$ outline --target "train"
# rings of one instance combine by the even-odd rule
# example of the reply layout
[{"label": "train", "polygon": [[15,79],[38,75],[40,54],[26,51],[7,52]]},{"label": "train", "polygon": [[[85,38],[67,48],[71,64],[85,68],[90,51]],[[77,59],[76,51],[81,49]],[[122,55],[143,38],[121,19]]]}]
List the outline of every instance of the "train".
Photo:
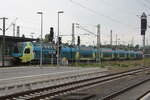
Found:
[{"label": "train", "polygon": [[[124,50],[108,48],[103,48],[97,49],[92,47],[80,46],[71,46],[61,45],[60,52],[59,51],[60,57],[60,59],[59,59],[61,63],[62,64],[66,65],[73,62],[85,62],[89,61],[90,62],[94,62],[98,60],[99,59],[103,61],[108,60],[130,60],[139,59],[143,59],[143,53],[142,51]],[[49,43],[44,43],[42,44],[42,48],[41,50],[41,46],[39,42],[17,42],[19,43],[15,44],[14,49],[12,55],[14,64],[15,63],[37,63],[40,61],[41,53],[42,50],[42,58],[43,63],[56,63],[57,59],[57,46],[53,44]]]}]

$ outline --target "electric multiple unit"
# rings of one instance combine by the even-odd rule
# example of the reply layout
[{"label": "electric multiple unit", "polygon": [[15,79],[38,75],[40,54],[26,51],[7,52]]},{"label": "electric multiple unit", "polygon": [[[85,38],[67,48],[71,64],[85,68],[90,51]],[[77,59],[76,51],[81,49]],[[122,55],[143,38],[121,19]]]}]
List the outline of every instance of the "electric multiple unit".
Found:
[{"label": "electric multiple unit", "polygon": [[[60,59],[61,63],[66,64],[77,61],[83,62],[88,61],[95,61],[99,58],[98,57],[102,60],[125,60],[142,59],[143,57],[143,53],[140,51],[132,51],[118,50],[114,50],[110,48],[100,48],[100,50],[91,47],[75,46],[76,47],[70,46],[66,46],[62,45],[61,47],[60,54]],[[42,59],[43,63],[56,63],[57,57],[57,47],[49,43],[43,43],[42,48],[41,47],[40,43],[36,42],[35,43],[29,42],[19,42],[21,43],[17,43],[14,48],[14,52],[12,54],[13,59],[14,57],[14,62],[17,63],[30,63],[32,62],[37,63],[40,61],[41,57],[41,51],[42,50]]]}]

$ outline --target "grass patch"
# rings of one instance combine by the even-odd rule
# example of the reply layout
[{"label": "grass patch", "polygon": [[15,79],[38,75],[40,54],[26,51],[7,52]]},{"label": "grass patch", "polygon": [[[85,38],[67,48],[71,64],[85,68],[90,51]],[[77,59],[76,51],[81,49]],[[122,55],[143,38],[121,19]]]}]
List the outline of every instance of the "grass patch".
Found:
[{"label": "grass patch", "polygon": [[122,68],[131,67],[135,66],[133,67],[145,65],[146,66],[150,66],[150,58],[144,58],[146,59],[138,60],[132,60],[118,61],[102,61],[101,65],[100,63],[89,63],[91,62],[85,63],[77,63],[71,64],[71,66],[84,67],[99,67],[104,68],[108,66],[115,67],[124,67]]}]

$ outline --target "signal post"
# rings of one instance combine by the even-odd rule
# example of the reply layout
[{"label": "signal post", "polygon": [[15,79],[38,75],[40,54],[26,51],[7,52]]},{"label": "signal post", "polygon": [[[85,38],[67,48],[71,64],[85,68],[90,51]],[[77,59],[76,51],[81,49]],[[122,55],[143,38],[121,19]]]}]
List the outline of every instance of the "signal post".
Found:
[{"label": "signal post", "polygon": [[[143,14],[141,16],[141,34],[143,37],[143,54],[145,54],[145,35],[147,28],[147,16],[144,11]],[[144,68],[145,64],[145,60],[143,58],[143,63],[144,61],[143,66]]]},{"label": "signal post", "polygon": [[143,37],[143,53],[145,53],[145,35],[147,28],[147,16],[144,11],[141,17],[141,34]]}]

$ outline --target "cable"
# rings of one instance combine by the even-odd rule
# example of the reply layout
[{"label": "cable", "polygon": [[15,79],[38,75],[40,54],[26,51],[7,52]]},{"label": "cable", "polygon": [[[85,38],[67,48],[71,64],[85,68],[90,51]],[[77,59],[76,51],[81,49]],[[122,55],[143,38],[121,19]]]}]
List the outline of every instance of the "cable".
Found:
[{"label": "cable", "polygon": [[114,6],[116,7],[112,6],[113,5],[109,3],[104,0],[101,0],[104,4],[110,7],[111,6],[111,7],[116,9],[120,11],[122,13],[126,12],[128,15],[131,14],[133,15],[133,12],[132,12],[128,10],[128,11],[122,8],[118,8],[118,6]]},{"label": "cable", "polygon": [[143,0],[146,2],[150,4],[150,1],[148,0]]},{"label": "cable", "polygon": [[103,17],[108,19],[109,20],[113,21],[113,22],[121,24],[129,27],[131,25],[127,25],[117,20],[112,18],[109,16],[104,15],[94,10],[83,5],[75,1],[71,0],[69,1],[72,2],[72,3],[81,7],[97,15],[99,15]]},{"label": "cable", "polygon": [[16,22],[18,18],[17,18],[12,22],[11,23],[6,30],[8,30],[15,22],[16,24]]},{"label": "cable", "polygon": [[90,31],[79,24],[78,23],[79,27],[78,28],[83,30],[95,36],[98,36],[96,34]]},{"label": "cable", "polygon": [[145,1],[146,0],[142,1],[144,0],[137,0],[141,2],[140,5],[144,7],[147,13],[148,12],[150,12],[146,9],[150,8]]}]

